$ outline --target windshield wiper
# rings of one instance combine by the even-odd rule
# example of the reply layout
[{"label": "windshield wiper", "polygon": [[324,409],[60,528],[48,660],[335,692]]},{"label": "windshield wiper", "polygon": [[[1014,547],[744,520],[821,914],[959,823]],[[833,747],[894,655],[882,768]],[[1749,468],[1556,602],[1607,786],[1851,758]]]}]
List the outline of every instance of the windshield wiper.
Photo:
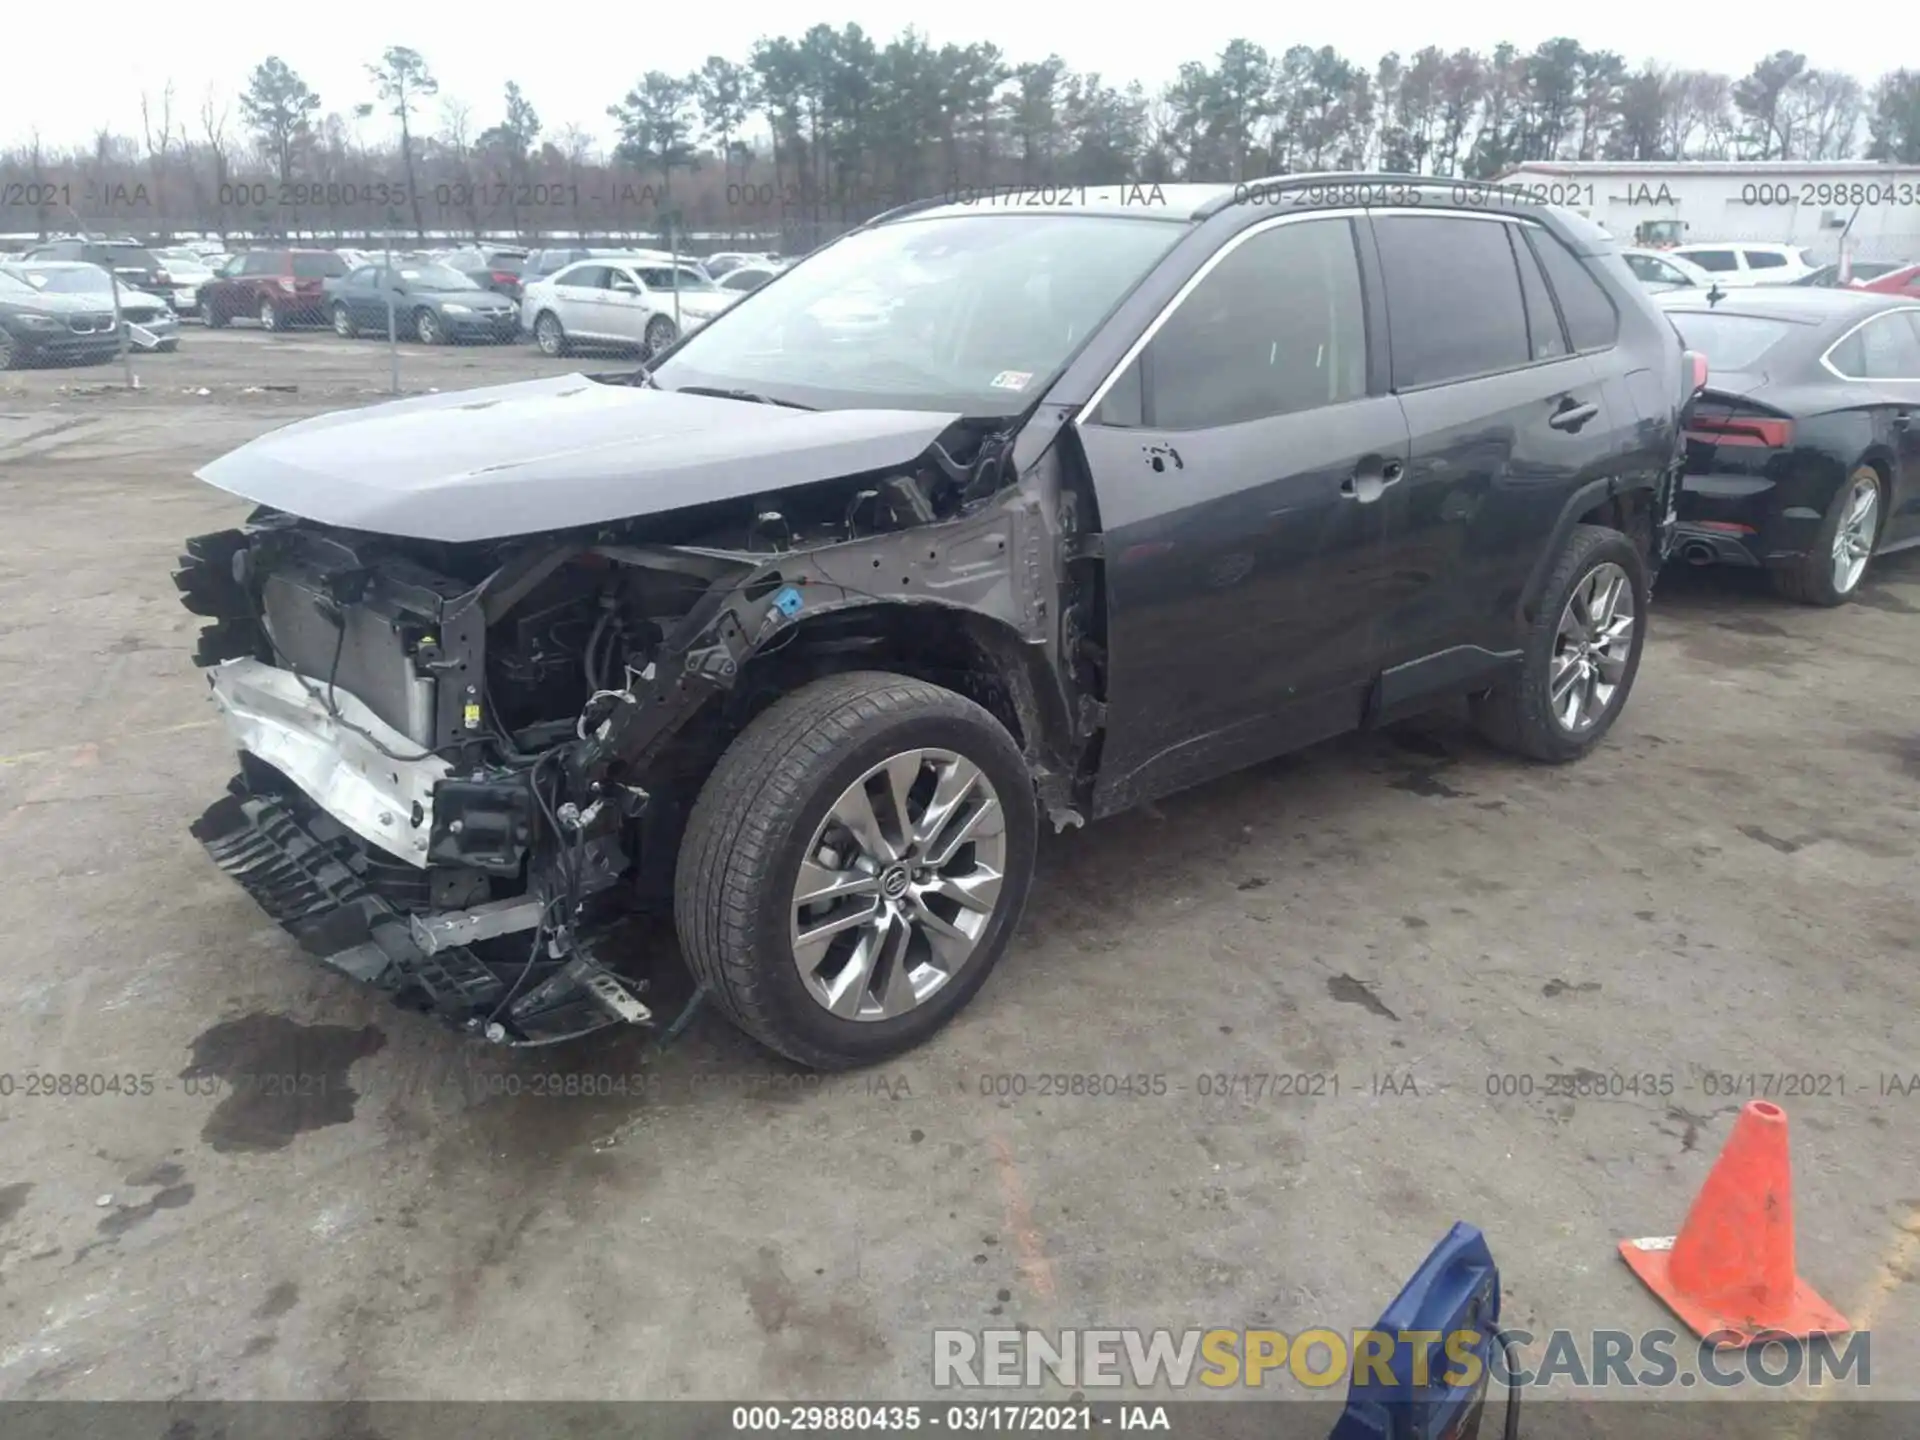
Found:
[{"label": "windshield wiper", "polygon": [[678,387],[672,392],[738,400],[754,403],[767,404],[810,411],[818,408],[793,401],[780,399],[741,388],[728,388],[690,385]]}]

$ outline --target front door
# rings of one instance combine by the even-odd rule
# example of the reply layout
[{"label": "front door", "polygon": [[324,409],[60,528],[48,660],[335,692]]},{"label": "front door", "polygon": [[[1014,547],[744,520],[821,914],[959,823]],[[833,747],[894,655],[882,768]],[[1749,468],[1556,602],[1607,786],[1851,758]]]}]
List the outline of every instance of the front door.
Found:
[{"label": "front door", "polygon": [[1368,334],[1353,220],[1342,217],[1286,217],[1244,230],[1205,268],[1076,427],[1097,491],[1108,585],[1108,717],[1096,808],[1107,813],[1354,726],[1377,668],[1383,505],[1408,455],[1407,431],[1398,400],[1369,390]]}]

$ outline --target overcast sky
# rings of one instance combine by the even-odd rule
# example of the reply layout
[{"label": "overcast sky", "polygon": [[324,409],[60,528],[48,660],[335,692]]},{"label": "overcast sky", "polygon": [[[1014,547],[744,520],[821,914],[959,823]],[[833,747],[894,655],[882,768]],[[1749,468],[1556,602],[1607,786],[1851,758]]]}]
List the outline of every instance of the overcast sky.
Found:
[{"label": "overcast sky", "polygon": [[[138,134],[141,96],[174,85],[176,112],[195,116],[211,85],[230,101],[255,63],[276,52],[318,91],[325,109],[345,112],[371,95],[363,66],[387,43],[421,50],[441,83],[441,95],[466,101],[479,127],[497,120],[504,81],[517,79],[551,134],[571,121],[602,137],[610,132],[605,110],[650,69],[684,74],[715,52],[743,60],[758,36],[801,33],[813,23],[857,23],[882,42],[925,13],[919,6],[865,0],[813,6],[734,0],[730,3],[546,10],[521,4],[455,7],[407,5],[391,23],[374,9],[309,7],[66,10],[46,3],[12,7],[4,27],[10,62],[0,86],[0,145],[20,143],[35,130],[50,144],[84,143],[102,126]],[[1440,17],[1438,5],[1397,0],[1318,7],[1309,16],[1260,22],[1246,5],[1225,0],[1185,0],[1177,6],[1034,5],[1030,0],[974,0],[946,11],[965,20],[916,21],[935,44],[993,39],[1013,63],[1059,53],[1075,70],[1099,70],[1109,81],[1161,84],[1183,60],[1212,57],[1231,37],[1247,36],[1276,54],[1293,44],[1328,45],[1369,66],[1389,47],[1407,55],[1427,44],[1486,49],[1505,39],[1527,49],[1561,32],[1627,58],[1743,74],[1777,42],[1761,38],[1764,27],[1728,25],[1724,7],[1608,5],[1586,10],[1551,10],[1531,0],[1483,0]],[[1868,83],[1901,59],[1883,26],[1791,26],[1811,65],[1849,71]]]}]

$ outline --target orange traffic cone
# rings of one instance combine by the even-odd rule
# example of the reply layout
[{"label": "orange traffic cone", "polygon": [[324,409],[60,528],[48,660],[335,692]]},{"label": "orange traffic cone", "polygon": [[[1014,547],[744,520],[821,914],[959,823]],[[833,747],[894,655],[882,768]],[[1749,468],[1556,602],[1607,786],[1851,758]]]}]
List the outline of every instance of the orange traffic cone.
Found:
[{"label": "orange traffic cone", "polygon": [[1787,1115],[1777,1105],[1754,1100],[1741,1108],[1730,1136],[1696,1198],[1678,1236],[1621,1241],[1620,1252],[1631,1268],[1700,1337],[1720,1348],[1746,1347],[1760,1339],[1846,1333],[1849,1323],[1796,1274]]}]

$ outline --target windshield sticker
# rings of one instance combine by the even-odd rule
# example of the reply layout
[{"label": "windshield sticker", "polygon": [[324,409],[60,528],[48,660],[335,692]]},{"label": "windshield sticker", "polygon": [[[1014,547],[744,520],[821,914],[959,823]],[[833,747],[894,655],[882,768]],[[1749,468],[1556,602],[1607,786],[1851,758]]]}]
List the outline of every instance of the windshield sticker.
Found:
[{"label": "windshield sticker", "polygon": [[1032,372],[1001,371],[991,380],[991,388],[1017,391],[1025,389],[1032,379]]}]

